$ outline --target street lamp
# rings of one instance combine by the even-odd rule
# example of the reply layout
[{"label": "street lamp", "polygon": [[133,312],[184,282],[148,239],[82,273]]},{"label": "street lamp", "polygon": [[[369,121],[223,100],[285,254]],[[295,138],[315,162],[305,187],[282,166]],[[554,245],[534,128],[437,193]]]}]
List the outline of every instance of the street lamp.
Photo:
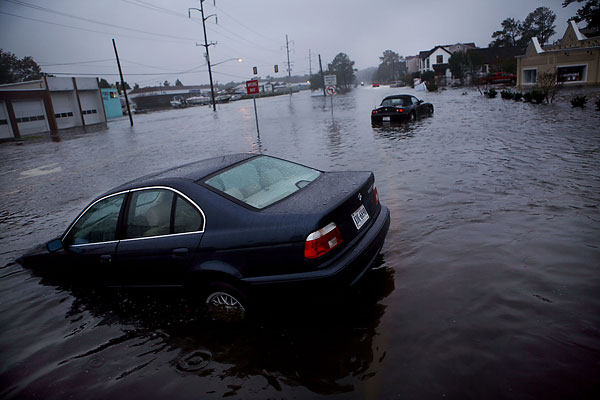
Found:
[{"label": "street lamp", "polygon": [[217,63],[212,64],[213,67],[217,65],[219,65],[229,61],[238,60],[236,61],[241,62],[244,60],[241,58],[230,58],[232,59],[228,59]]},{"label": "street lamp", "polygon": [[208,67],[209,76],[211,89],[211,94],[213,109],[216,113],[216,105],[214,89],[210,60],[209,53],[209,46],[215,43],[207,43],[207,36],[206,32],[205,21],[213,15],[216,19],[216,14],[212,14],[206,17],[204,15],[203,5],[202,4],[204,0],[200,0],[200,8],[188,8],[188,15],[191,19],[191,10],[200,11],[202,16],[203,28],[205,43],[204,45],[199,45],[205,47],[206,55],[206,60]]}]

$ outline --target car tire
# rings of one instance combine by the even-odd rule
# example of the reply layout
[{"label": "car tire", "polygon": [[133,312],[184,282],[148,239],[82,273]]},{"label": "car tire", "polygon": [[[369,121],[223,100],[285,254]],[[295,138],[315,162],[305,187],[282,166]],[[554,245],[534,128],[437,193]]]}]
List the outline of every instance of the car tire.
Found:
[{"label": "car tire", "polygon": [[413,122],[414,121],[416,120],[416,114],[413,110],[409,115],[409,121]]},{"label": "car tire", "polygon": [[206,314],[210,319],[223,322],[240,322],[246,318],[248,311],[248,298],[243,292],[236,287],[228,283],[222,282],[213,282],[206,287],[203,304],[204,303]]},{"label": "car tire", "polygon": [[434,111],[434,108],[432,104],[429,109],[430,114],[433,115]]}]

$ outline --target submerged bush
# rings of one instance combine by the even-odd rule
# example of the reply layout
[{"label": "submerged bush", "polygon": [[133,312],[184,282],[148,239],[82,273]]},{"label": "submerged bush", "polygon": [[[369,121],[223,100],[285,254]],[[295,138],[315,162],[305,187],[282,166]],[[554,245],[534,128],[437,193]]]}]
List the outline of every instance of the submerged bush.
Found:
[{"label": "submerged bush", "polygon": [[426,87],[428,91],[432,92],[433,91],[437,91],[438,89],[438,87],[436,83],[432,81],[427,81],[426,83]]},{"label": "submerged bush", "polygon": [[490,88],[490,89],[484,92],[484,96],[485,95],[489,98],[495,98],[497,94],[497,92],[494,88]]},{"label": "submerged bush", "polygon": [[570,102],[573,107],[577,107],[584,108],[587,102],[587,98],[584,94],[584,96],[577,96],[571,99]]},{"label": "submerged bush", "polygon": [[535,89],[531,91],[531,101],[537,104],[541,104],[546,98],[545,94],[542,91]]},{"label": "submerged bush", "polygon": [[595,104],[598,111],[600,111],[600,98],[596,100]]},{"label": "submerged bush", "polygon": [[523,93],[521,92],[514,92],[513,95],[513,100],[518,101],[520,101],[523,97]]},{"label": "submerged bush", "polygon": [[502,89],[501,94],[502,99],[513,99],[514,97],[514,93],[511,91],[507,90],[503,90]]},{"label": "submerged bush", "polygon": [[531,92],[526,92],[523,96],[523,100],[526,102],[531,102],[532,100]]}]

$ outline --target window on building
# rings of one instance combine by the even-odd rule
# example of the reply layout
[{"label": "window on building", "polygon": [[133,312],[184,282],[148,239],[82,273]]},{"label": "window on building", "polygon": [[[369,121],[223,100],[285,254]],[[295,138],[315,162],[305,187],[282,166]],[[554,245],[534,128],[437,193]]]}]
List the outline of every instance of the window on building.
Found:
[{"label": "window on building", "polygon": [[587,65],[582,65],[578,66],[557,67],[558,80],[562,82],[580,82],[586,80],[586,73]]},{"label": "window on building", "polygon": [[436,63],[438,64],[442,64],[443,62],[443,55],[437,55],[436,58]]},{"label": "window on building", "polygon": [[110,92],[110,98],[117,98],[117,93],[115,92]]},{"label": "window on building", "polygon": [[523,83],[526,84],[535,84],[537,81],[537,69],[526,69],[524,70],[523,71]]}]

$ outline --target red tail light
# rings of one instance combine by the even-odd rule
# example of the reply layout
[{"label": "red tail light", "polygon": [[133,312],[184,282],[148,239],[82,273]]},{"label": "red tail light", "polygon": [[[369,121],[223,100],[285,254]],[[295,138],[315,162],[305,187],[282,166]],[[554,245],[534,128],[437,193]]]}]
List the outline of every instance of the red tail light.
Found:
[{"label": "red tail light", "polygon": [[323,228],[310,234],[305,241],[305,249],[304,254],[306,258],[317,258],[324,255],[342,243],[343,241],[341,233],[335,224],[336,223],[331,223]]},{"label": "red tail light", "polygon": [[400,113],[402,113],[404,110],[401,108],[397,108],[396,111]]},{"label": "red tail light", "polygon": [[375,203],[377,205],[379,203],[379,199],[378,192],[376,187],[375,186],[373,191],[374,195]]},{"label": "red tail light", "polygon": [[377,112],[377,110],[373,110],[372,113],[372,114],[376,114]]}]

